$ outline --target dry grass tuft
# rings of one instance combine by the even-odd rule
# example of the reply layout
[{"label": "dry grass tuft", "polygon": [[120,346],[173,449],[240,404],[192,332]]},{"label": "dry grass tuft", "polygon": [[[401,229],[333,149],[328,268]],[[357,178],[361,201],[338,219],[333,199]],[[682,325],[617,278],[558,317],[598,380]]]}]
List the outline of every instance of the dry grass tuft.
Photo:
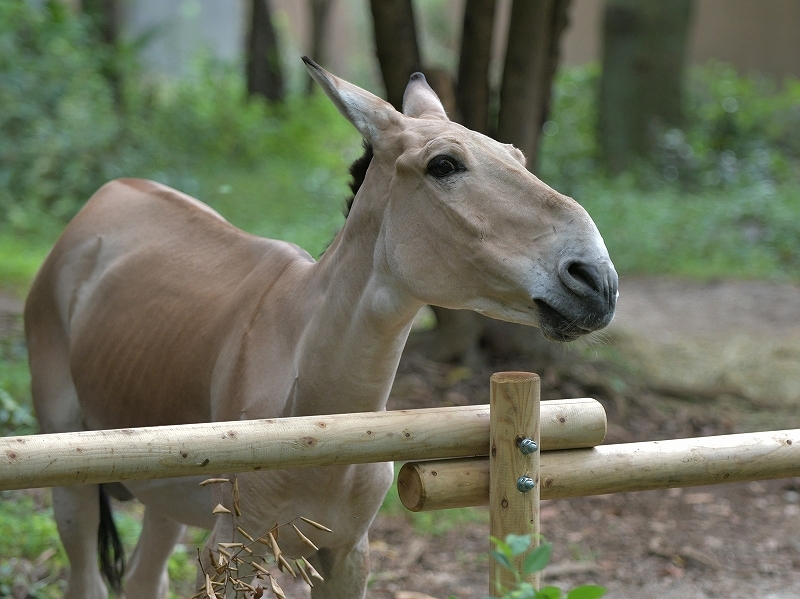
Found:
[{"label": "dry grass tuft", "polygon": [[[287,572],[295,579],[298,575],[313,589],[314,580],[323,581],[322,577],[305,557],[285,556],[278,543],[279,528],[291,528],[303,544],[316,551],[318,547],[296,527],[295,521],[300,520],[321,531],[332,532],[329,528],[310,519],[299,516],[293,520],[282,524],[277,524],[263,534],[255,535],[238,525],[237,520],[241,515],[238,480],[234,478],[213,478],[202,481],[200,485],[217,484],[231,484],[232,511],[219,503],[211,513],[229,515],[232,520],[232,529],[248,542],[217,542],[216,550],[208,549],[213,571],[205,571],[198,549],[198,561],[204,576],[204,582],[191,599],[220,599],[229,597],[247,599],[260,599],[270,592],[276,599],[287,599],[271,569],[277,567],[280,572]],[[269,548],[270,554],[261,556],[250,547],[258,543]]]}]

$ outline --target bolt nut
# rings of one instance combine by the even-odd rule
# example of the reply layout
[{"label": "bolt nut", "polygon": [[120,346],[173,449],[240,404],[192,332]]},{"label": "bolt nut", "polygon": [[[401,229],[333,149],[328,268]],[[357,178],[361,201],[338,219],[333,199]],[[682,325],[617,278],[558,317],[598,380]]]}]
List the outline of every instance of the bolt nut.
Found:
[{"label": "bolt nut", "polygon": [[534,453],[538,450],[538,446],[536,442],[529,438],[525,438],[518,442],[518,446],[520,450],[523,455],[529,455]]},{"label": "bolt nut", "polygon": [[535,480],[527,476],[521,476],[517,481],[517,488],[521,493],[526,493],[532,490],[536,486]]}]

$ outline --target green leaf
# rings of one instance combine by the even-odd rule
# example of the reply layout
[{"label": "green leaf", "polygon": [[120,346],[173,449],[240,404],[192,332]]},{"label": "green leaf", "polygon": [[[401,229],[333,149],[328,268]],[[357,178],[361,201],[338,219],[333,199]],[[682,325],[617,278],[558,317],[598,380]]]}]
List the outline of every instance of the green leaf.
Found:
[{"label": "green leaf", "polygon": [[545,543],[535,549],[525,558],[522,571],[525,576],[542,571],[550,560],[552,549],[552,543]]},{"label": "green leaf", "polygon": [[510,559],[504,552],[500,551],[492,551],[491,554],[494,559],[501,565],[506,568],[513,571],[514,567]]},{"label": "green leaf", "polygon": [[606,594],[607,590],[603,587],[592,585],[584,585],[576,588],[569,592],[566,599],[597,599]]},{"label": "green leaf", "polygon": [[493,543],[499,548],[502,547],[508,547],[506,543],[502,540],[490,535],[489,540]]},{"label": "green leaf", "polygon": [[490,540],[495,543],[496,547],[496,553],[504,555],[506,559],[509,564],[513,559],[514,555],[509,545],[505,542],[496,538],[490,536]]},{"label": "green leaf", "polygon": [[538,597],[537,592],[530,583],[524,582],[519,582],[516,588],[506,593],[501,599],[535,599]]},{"label": "green leaf", "polygon": [[547,586],[539,590],[536,596],[536,599],[560,599],[562,595],[562,591],[557,587],[551,586]]},{"label": "green leaf", "polygon": [[505,544],[510,548],[511,552],[514,557],[521,555],[529,549],[531,544],[531,535],[524,535],[508,534],[505,539]]}]

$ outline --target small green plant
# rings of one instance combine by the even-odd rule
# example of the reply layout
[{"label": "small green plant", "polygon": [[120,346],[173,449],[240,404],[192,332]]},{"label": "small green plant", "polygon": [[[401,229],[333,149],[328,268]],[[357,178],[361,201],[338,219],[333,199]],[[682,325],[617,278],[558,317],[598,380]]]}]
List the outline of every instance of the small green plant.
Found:
[{"label": "small green plant", "polygon": [[35,433],[38,429],[30,399],[30,381],[27,362],[27,350],[22,329],[22,316],[16,315],[0,314],[0,436],[21,435]]},{"label": "small green plant", "polygon": [[64,593],[63,574],[67,564],[66,556],[58,541],[58,535],[48,495],[26,491],[1,491],[0,496],[0,597],[24,597],[32,599],[55,599]]},{"label": "small green plant", "polygon": [[[516,581],[516,587],[512,589],[502,589],[503,593],[500,597],[491,599],[562,599],[597,599],[603,596],[606,592],[605,588],[593,585],[585,585],[577,587],[564,595],[562,590],[553,586],[547,586],[537,590],[526,579],[532,575],[542,571],[549,562],[552,549],[552,543],[544,543],[536,547],[532,547],[532,535],[520,535],[510,534],[503,540],[490,537],[497,548],[491,552],[491,556],[504,568],[512,572]],[[514,560],[524,555],[521,570],[515,566]]]}]

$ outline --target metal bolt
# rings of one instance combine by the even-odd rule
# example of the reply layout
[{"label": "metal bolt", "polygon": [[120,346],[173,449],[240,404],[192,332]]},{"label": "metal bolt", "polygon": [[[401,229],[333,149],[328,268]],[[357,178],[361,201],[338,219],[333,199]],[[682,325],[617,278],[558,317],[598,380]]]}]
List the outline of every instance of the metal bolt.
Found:
[{"label": "metal bolt", "polygon": [[538,450],[538,446],[536,442],[529,438],[525,438],[518,441],[518,446],[520,450],[523,455],[529,455],[534,453]]},{"label": "metal bolt", "polygon": [[520,492],[525,493],[531,491],[535,486],[535,480],[527,476],[521,476],[517,481],[517,488]]}]

